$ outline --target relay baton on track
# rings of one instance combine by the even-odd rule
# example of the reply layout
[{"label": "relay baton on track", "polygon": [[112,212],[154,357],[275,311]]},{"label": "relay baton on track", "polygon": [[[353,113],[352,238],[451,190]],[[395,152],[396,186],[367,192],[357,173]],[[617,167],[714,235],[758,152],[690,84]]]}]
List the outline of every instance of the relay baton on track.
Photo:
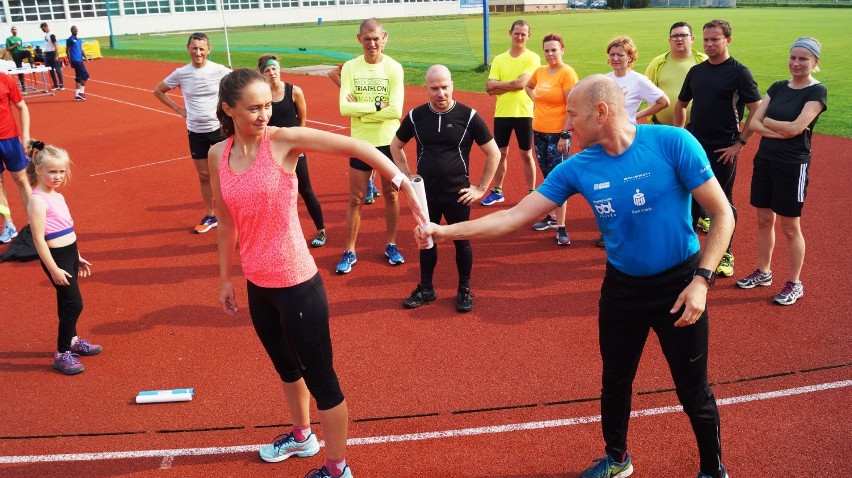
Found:
[{"label": "relay baton on track", "polygon": [[[429,219],[429,214],[426,197],[425,186],[422,176],[416,175],[411,177],[412,184],[416,193],[416,195],[422,211],[428,222]],[[428,239],[428,250],[434,246],[433,240],[430,236]]]},{"label": "relay baton on track", "polygon": [[160,390],[144,391],[140,391],[135,400],[137,404],[156,403],[191,401],[194,394],[194,388],[189,388],[185,389]]}]

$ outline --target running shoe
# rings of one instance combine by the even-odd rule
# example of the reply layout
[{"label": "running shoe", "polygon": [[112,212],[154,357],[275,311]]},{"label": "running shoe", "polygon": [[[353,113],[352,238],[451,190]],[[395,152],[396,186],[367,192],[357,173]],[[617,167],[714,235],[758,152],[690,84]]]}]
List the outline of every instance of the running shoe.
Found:
[{"label": "running shoe", "polygon": [[473,307],[473,295],[472,291],[468,288],[463,288],[458,290],[457,296],[456,307],[457,312],[468,312],[472,311]]},{"label": "running shoe", "polygon": [[54,357],[53,368],[58,370],[67,375],[73,375],[78,374],[84,371],[84,366],[75,358],[77,354],[68,351],[63,353],[55,352]]},{"label": "running shoe", "polygon": [[717,275],[721,276],[728,277],[732,276],[734,272],[734,257],[730,252],[726,252],[723,256],[718,266],[716,271]]},{"label": "running shoe", "polygon": [[311,242],[311,246],[316,248],[321,247],[326,244],[326,235],[325,231],[318,231],[315,237]]},{"label": "running shoe", "polygon": [[366,191],[364,200],[364,204],[372,204],[375,202],[373,188],[368,184]]},{"label": "running shoe", "polygon": [[491,193],[484,199],[480,202],[484,206],[490,206],[505,201],[504,195],[500,192],[495,191],[497,190],[492,189]]},{"label": "running shoe", "polygon": [[628,453],[624,462],[620,463],[616,461],[608,455],[598,459],[594,460],[597,464],[583,471],[579,478],[624,478],[629,476],[633,473],[633,469],[631,459]]},{"label": "running shoe", "polygon": [[385,256],[387,257],[390,264],[395,265],[403,264],[405,261],[403,257],[397,248],[396,244],[391,243],[386,246],[385,252]]},{"label": "running shoe", "polygon": [[763,272],[759,269],[756,269],[746,277],[738,280],[736,283],[737,286],[744,289],[750,289],[759,286],[770,286],[772,283],[772,271]]},{"label": "running shoe", "polygon": [[570,245],[571,243],[570,237],[567,232],[565,227],[558,227],[556,234],[556,240],[557,244],[561,246]]},{"label": "running shoe", "polygon": [[18,233],[15,227],[11,225],[5,225],[3,229],[0,233],[0,243],[5,244],[9,243],[14,238],[18,235]]},{"label": "running shoe", "polygon": [[606,245],[604,237],[605,236],[601,233],[597,239],[595,240],[594,245],[598,247],[605,247]]},{"label": "running shoe", "polygon": [[75,100],[80,101],[86,101],[85,95],[81,93],[77,93],[75,96]]},{"label": "running shoe", "polygon": [[375,186],[374,180],[372,177],[369,181],[368,186],[368,190],[369,188],[372,192],[374,197],[379,197],[382,195],[381,191],[377,188]]},{"label": "running shoe", "polygon": [[262,447],[259,451],[260,458],[267,462],[274,463],[283,461],[292,456],[305,457],[310,457],[315,455],[319,452],[320,447],[315,434],[311,433],[306,440],[300,442],[295,440],[292,432],[277,437],[272,444]]},{"label": "running shoe", "polygon": [[[332,476],[328,470],[324,465],[322,468],[316,469],[309,471],[305,478],[332,478]],[[343,474],[338,478],[353,478],[350,468],[347,465],[344,469]]]},{"label": "running shoe", "polygon": [[336,267],[336,272],[339,274],[346,274],[351,272],[352,266],[357,263],[357,259],[356,254],[352,251],[344,251],[343,255],[341,260]]},{"label": "running shoe", "polygon": [[704,233],[708,233],[710,228],[710,219],[707,217],[699,217],[696,222],[697,227]]},{"label": "running shoe", "polygon": [[409,297],[404,300],[403,305],[407,308],[416,308],[422,306],[424,303],[436,300],[437,296],[434,291],[434,289],[427,289],[422,286],[419,283]]},{"label": "running shoe", "polygon": [[101,345],[92,344],[88,341],[84,339],[79,339],[75,342],[71,344],[70,351],[73,353],[82,356],[92,356],[97,355],[102,352],[103,348]]},{"label": "running shoe", "polygon": [[786,281],[786,282],[780,293],[774,297],[774,302],[775,302],[781,305],[792,305],[799,299],[803,297],[803,284],[800,282],[795,283],[791,281]]},{"label": "running shoe", "polygon": [[557,227],[557,221],[552,216],[548,215],[541,220],[537,222],[532,226],[534,230],[541,231]]},{"label": "running shoe", "polygon": [[724,465],[721,465],[721,469],[719,471],[716,475],[708,475],[701,472],[698,473],[697,478],[729,478],[729,476],[726,471]]},{"label": "running shoe", "polygon": [[218,222],[216,216],[211,216],[206,215],[202,219],[198,225],[194,229],[195,234],[201,234],[205,233],[218,226]]}]

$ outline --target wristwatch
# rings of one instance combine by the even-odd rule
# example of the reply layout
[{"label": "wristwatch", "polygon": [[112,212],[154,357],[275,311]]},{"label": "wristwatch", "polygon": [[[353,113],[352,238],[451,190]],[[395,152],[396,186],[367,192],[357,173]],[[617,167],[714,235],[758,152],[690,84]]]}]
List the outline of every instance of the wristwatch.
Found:
[{"label": "wristwatch", "polygon": [[560,138],[563,139],[569,139],[570,137],[570,132],[566,131],[567,130],[562,130],[560,134]]},{"label": "wristwatch", "polygon": [[376,102],[375,100],[375,105],[376,111],[380,111],[381,109],[382,102],[377,100]]},{"label": "wristwatch", "polygon": [[708,269],[701,268],[697,268],[694,272],[693,277],[698,276],[704,278],[708,282],[708,286],[711,287],[713,286],[715,282],[716,276],[715,272]]},{"label": "wristwatch", "polygon": [[747,143],[747,141],[740,136],[739,136],[735,138],[735,141],[743,145],[746,145]]}]

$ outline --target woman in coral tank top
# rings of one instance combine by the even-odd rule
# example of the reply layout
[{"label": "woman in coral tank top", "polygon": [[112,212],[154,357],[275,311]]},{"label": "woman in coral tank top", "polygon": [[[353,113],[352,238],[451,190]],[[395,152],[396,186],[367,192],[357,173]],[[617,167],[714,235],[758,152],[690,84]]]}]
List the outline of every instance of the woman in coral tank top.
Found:
[{"label": "woman in coral tank top", "polygon": [[293,428],[259,451],[264,461],[279,462],[292,456],[309,457],[319,453],[319,444],[310,427],[309,400],[314,396],[325,435],[327,454],[325,465],[308,473],[307,478],[353,477],[344,457],[348,423],[347,406],[333,367],[327,298],[322,281],[304,238],[297,213],[298,186],[295,171],[299,155],[306,150],[360,158],[405,191],[412,211],[419,224],[426,223],[410,181],[391,161],[367,142],[304,127],[278,128],[268,126],[272,102],[270,86],[256,70],[237,69],[221,80],[217,113],[227,140],[213,146],[208,157],[219,226],[217,231],[220,262],[220,301],[226,313],[235,314],[238,309],[230,276],[233,268],[235,246],[239,243],[242,268],[247,281],[249,311],[255,330],[281,379],[293,422]]}]

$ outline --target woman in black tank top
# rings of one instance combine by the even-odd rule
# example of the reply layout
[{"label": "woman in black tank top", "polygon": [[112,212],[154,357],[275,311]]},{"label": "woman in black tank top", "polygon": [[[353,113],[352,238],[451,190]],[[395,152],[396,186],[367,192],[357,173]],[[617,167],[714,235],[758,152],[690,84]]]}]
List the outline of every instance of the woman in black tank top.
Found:
[{"label": "woman in black tank top", "polygon": [[[272,112],[268,125],[279,127],[304,127],[306,122],[306,102],[301,89],[297,86],[284,82],[280,78],[280,66],[277,55],[264,55],[258,59],[258,69],[269,82],[273,95]],[[297,164],[296,171],[299,192],[314,223],[318,233],[311,242],[312,247],[322,247],[326,241],[326,234],[321,207],[311,185],[306,156],[302,153]]]}]

